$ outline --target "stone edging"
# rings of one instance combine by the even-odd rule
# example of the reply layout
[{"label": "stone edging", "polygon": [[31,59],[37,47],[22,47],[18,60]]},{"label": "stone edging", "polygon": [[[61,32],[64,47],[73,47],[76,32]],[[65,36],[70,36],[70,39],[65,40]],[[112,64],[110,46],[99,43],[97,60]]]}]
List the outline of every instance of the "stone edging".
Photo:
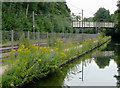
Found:
[{"label": "stone edging", "polygon": [[[110,38],[103,43],[85,52],[83,52],[83,53],[73,57],[74,58],[69,58],[71,59],[67,60],[58,67],[62,67],[66,65],[74,60],[79,59],[79,57],[81,57],[90,52],[91,52],[97,48],[103,45],[109,41],[110,40],[112,40]],[[19,84],[13,87],[17,87],[25,85],[27,83],[22,83],[20,84]],[[47,72],[51,70],[50,68],[49,70],[43,72]],[[37,79],[38,80],[37,78],[33,79],[33,80]],[[43,77],[44,77],[44,76],[43,75]],[[38,78],[39,78],[39,77],[38,76]]]},{"label": "stone edging", "polygon": [[62,67],[74,60],[75,60],[81,57],[90,52],[91,52],[97,48],[103,45],[109,41],[111,39],[108,39],[108,40],[101,44],[85,52],[83,52],[83,53],[73,57],[74,58],[69,58],[71,59],[67,60],[58,67]]}]

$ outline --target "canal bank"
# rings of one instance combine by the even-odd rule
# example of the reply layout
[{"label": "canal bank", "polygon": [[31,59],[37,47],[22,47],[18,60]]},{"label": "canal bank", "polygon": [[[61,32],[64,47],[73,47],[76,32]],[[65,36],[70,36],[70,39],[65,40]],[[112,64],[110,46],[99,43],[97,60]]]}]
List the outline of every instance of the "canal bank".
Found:
[{"label": "canal bank", "polygon": [[62,72],[60,71],[53,73],[51,73],[46,77],[34,83],[34,82],[31,83],[25,86],[24,87],[24,88],[28,87],[33,88],[39,87],[48,88],[64,88],[61,86],[66,86],[66,88],[71,88],[71,86],[113,86],[111,87],[119,86],[119,76],[120,60],[119,59],[120,47],[118,42],[116,42],[113,41],[108,44],[105,44],[99,48],[84,56],[76,60],[75,60],[67,65],[63,68]]},{"label": "canal bank", "polygon": [[[100,46],[102,44],[103,44],[110,39],[110,37],[101,38],[100,36],[99,41],[96,42],[96,41],[90,42],[91,40],[85,41],[83,43],[84,44],[84,48],[83,49],[77,48],[77,49],[74,48],[73,49],[77,50],[77,53],[74,54],[75,57],[75,54],[78,55],[77,53],[80,53],[78,51],[81,51],[82,50],[84,56],[84,54],[85,54],[89,52],[98,46]],[[30,78],[32,75],[30,75],[28,76],[28,75],[26,76],[27,78],[24,78],[22,82],[22,84],[20,84],[20,85],[23,85],[24,84],[24,82],[29,82],[30,80],[28,78]],[[56,69],[55,72],[58,71],[59,69],[56,69],[57,68],[57,65],[54,65],[55,67],[53,67],[54,69],[47,70],[51,72],[50,70],[53,70]],[[33,70],[33,67],[35,64],[32,67],[30,67],[30,69],[28,69],[28,71],[34,71],[34,70],[37,71],[37,69],[36,70],[35,69]],[[6,82],[11,83],[5,80],[3,80],[3,85],[5,86]],[[38,65],[38,62],[41,63],[41,59],[38,59],[38,62],[37,62]],[[66,57],[66,55],[64,53],[61,54]],[[46,70],[43,71],[41,72],[47,73]],[[33,74],[33,76],[35,76],[36,77],[35,74],[37,75],[36,73]],[[14,77],[17,77],[18,76],[18,73],[17,76],[13,75]],[[14,85],[14,83],[10,84],[12,86]],[[36,49],[36,47],[33,47],[34,49]],[[84,51],[89,51],[84,53]],[[93,44],[94,43],[94,46],[90,44]],[[8,72],[10,72],[10,68]],[[21,65],[17,63],[18,65]],[[41,70],[40,67],[39,70]],[[54,62],[52,61],[51,63]],[[18,82],[17,80],[15,80],[16,81]],[[8,76],[10,76],[9,74]],[[44,77],[44,75],[42,77]],[[12,80],[14,80],[13,78]],[[19,84],[17,86],[19,86]],[[61,63],[58,63],[61,64]],[[12,76],[12,73],[11,76]],[[2,76],[5,77],[5,76]],[[102,39],[104,39],[102,40]],[[78,45],[78,43],[77,44]],[[85,48],[85,47],[87,47]],[[85,50],[83,51],[83,50]],[[53,54],[53,52],[52,53]],[[66,59],[64,58],[64,59]],[[59,65],[58,66],[59,67]],[[62,66],[60,65],[60,66]],[[38,68],[38,66],[37,67]],[[32,80],[32,81],[34,81]],[[24,49],[24,48],[23,49]],[[46,48],[45,48],[46,49]],[[26,49],[25,50],[26,50]],[[27,49],[28,50],[28,49]],[[14,51],[13,51],[14,52]],[[21,51],[20,52],[21,52]],[[63,52],[63,51],[62,51]],[[23,52],[22,52],[23,53]],[[33,58],[34,59],[34,58]],[[50,59],[50,58],[49,58]],[[23,59],[22,59],[23,60]],[[55,60],[56,61],[56,60]],[[54,64],[55,64],[55,63]],[[23,65],[22,65],[23,66]],[[18,70],[18,69],[17,69]],[[53,71],[54,72],[54,71]],[[14,72],[15,73],[15,72]],[[5,75],[5,74],[4,74]],[[40,74],[39,74],[40,75]],[[20,76],[20,75],[19,75]],[[37,78],[38,78],[38,77]],[[20,79],[20,78],[19,78]],[[27,80],[28,79],[28,80]],[[5,83],[4,83],[5,82]],[[7,84],[8,85],[8,84]]]}]

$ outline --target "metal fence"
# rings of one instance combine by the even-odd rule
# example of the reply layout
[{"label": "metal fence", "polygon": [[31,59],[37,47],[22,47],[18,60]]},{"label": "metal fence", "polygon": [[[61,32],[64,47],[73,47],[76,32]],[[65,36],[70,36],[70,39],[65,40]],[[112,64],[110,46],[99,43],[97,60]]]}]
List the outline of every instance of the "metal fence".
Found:
[{"label": "metal fence", "polygon": [[52,44],[53,41],[57,39],[59,39],[65,43],[68,41],[71,42],[75,41],[80,42],[84,41],[83,40],[95,38],[99,35],[97,34],[80,34],[76,33],[78,34],[70,33],[48,33],[32,32],[27,31],[29,32],[21,32],[15,31],[11,30],[13,31],[1,31],[2,33],[1,32],[2,36],[2,45],[11,45],[13,48],[14,43],[15,44],[23,43],[24,41],[28,41],[28,43],[35,44],[39,45],[43,43],[47,43],[49,46],[50,42]]},{"label": "metal fence", "polygon": [[56,41],[58,39],[64,42],[64,44],[71,43],[74,41],[79,42],[79,43],[83,41],[88,39],[97,38],[98,36],[98,34],[86,34],[70,33],[48,33],[32,32],[21,32],[15,31],[11,30],[13,31],[0,31],[0,58],[4,57],[5,56],[9,56],[9,52],[14,49],[17,50],[19,48],[19,44],[21,43],[25,44],[27,42],[28,44],[32,44],[40,46],[52,46],[50,47],[54,46],[54,44]]}]

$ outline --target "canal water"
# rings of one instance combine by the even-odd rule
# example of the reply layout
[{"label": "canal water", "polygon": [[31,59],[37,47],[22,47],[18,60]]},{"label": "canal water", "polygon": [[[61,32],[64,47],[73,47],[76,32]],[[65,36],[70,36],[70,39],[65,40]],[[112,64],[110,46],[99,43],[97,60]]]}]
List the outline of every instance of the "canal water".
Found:
[{"label": "canal water", "polygon": [[51,73],[47,76],[39,80],[40,81],[33,82],[24,86],[26,88],[42,88],[47,86],[48,88],[52,87],[50,88],[71,88],[73,86],[120,86],[120,42],[113,41],[109,42],[111,43],[105,44],[92,52],[70,63],[64,67],[63,67],[62,71],[59,70],[53,73]]}]

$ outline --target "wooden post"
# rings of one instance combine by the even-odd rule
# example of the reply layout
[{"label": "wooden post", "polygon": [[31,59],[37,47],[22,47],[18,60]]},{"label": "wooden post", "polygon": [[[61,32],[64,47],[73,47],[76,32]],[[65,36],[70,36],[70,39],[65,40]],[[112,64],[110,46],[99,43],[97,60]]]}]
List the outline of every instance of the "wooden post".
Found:
[{"label": "wooden post", "polygon": [[89,22],[89,28],[90,26],[90,20]]},{"label": "wooden post", "polygon": [[47,34],[47,44],[49,47],[49,42],[48,31]]},{"label": "wooden post", "polygon": [[14,31],[12,29],[12,34],[11,38],[12,36],[11,41],[12,44],[11,45],[13,51],[13,46],[14,42],[13,44],[14,40]]},{"label": "wooden post", "polygon": [[[2,46],[2,30],[0,30],[0,43]],[[1,53],[1,52],[0,51],[0,53]]]},{"label": "wooden post", "polygon": [[40,32],[38,32],[38,50],[40,47]]},{"label": "wooden post", "polygon": [[30,42],[29,31],[28,32],[28,42],[30,45]]},{"label": "wooden post", "polygon": [[48,38],[48,31],[47,33],[47,40]]},{"label": "wooden post", "polygon": [[34,10],[33,13],[33,35],[35,41],[35,23],[34,14]]}]

